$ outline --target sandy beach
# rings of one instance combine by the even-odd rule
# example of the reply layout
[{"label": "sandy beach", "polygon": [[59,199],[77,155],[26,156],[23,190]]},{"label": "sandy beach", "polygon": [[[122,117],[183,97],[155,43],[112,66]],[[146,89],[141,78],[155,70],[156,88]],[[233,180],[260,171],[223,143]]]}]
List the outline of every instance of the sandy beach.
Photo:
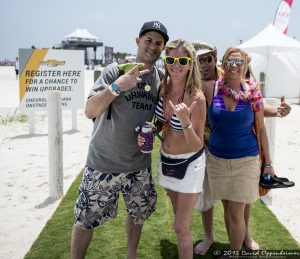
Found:
[{"label": "sandy beach", "polygon": [[[40,232],[59,204],[60,200],[54,200],[49,198],[49,173],[48,150],[48,118],[46,112],[38,112],[35,118],[35,135],[29,135],[29,126],[28,122],[14,122],[5,124],[0,124],[0,170],[2,178],[0,184],[0,241],[1,245],[0,254],[0,258],[23,258]],[[85,117],[82,110],[77,110],[77,131],[72,131],[72,116],[71,111],[67,110],[63,112],[63,165],[64,193],[66,193],[69,187],[84,165],[86,157],[89,140],[92,128],[92,122]],[[0,67],[0,87],[1,93],[0,115],[4,116],[13,114],[17,110],[19,97],[18,90],[18,82],[15,77],[14,67]],[[90,86],[93,84],[93,71],[86,71],[85,76],[85,83]],[[86,96],[88,92],[89,87],[87,89]]]},{"label": "sandy beach", "polygon": [[[0,258],[23,258],[40,232],[59,204],[60,200],[53,200],[49,199],[48,138],[47,134],[48,126],[48,119],[45,112],[36,113],[35,134],[29,135],[29,122],[13,122],[5,124],[0,124],[0,171],[1,175],[0,190]],[[292,104],[292,112],[288,117],[281,119],[276,119],[275,168],[278,176],[287,177],[297,183],[293,188],[273,190],[271,198],[266,199],[268,206],[297,241],[300,242],[300,227],[299,222],[300,216],[300,165],[299,161],[300,149],[300,106],[296,104],[297,99],[288,101]],[[86,157],[90,134],[92,129],[92,122],[85,117],[82,110],[77,110],[77,131],[72,131],[71,111],[63,111],[63,147],[64,193],[66,193],[69,187],[84,165]],[[19,86],[15,76],[13,67],[0,67],[0,116],[8,115],[16,111],[19,104]],[[93,82],[93,71],[85,71],[85,98]]]},{"label": "sandy beach", "polygon": [[[275,189],[271,191],[271,199],[266,198],[266,203],[271,211],[276,215],[279,220],[288,230],[297,241],[299,244],[300,240],[300,195],[299,197],[300,189],[300,164],[299,160],[300,150],[300,123],[299,119],[300,113],[300,105],[292,104],[292,111],[286,118],[276,119],[275,157],[274,161],[275,171],[278,176],[285,177],[295,182],[295,186],[291,188],[279,189]],[[287,100],[291,103],[297,103],[299,100]]]}]

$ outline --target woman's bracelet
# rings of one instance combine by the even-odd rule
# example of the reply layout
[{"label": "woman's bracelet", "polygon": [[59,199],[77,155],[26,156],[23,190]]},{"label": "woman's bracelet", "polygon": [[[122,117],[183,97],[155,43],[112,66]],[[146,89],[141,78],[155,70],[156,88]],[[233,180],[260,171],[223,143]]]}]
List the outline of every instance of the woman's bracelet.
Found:
[{"label": "woman's bracelet", "polygon": [[272,164],[266,164],[265,163],[264,168],[272,168],[273,167]]},{"label": "woman's bracelet", "polygon": [[192,123],[190,123],[186,126],[182,126],[183,131],[184,130],[187,129],[191,129],[192,127]]}]

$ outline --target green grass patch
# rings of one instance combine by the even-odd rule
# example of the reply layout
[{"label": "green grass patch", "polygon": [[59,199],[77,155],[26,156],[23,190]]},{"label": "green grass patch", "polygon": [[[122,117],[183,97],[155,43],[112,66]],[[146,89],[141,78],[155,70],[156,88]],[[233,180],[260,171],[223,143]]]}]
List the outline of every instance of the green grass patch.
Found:
[{"label": "green grass patch", "polygon": [[18,113],[17,114],[17,110],[15,110],[12,114],[2,115],[0,115],[0,124],[6,125],[6,124],[14,122],[26,122],[28,120],[28,116],[24,114]]},{"label": "green grass patch", "polygon": [[[26,259],[33,258],[70,258],[70,248],[71,234],[73,222],[73,209],[78,193],[78,189],[82,176],[81,172],[61,202],[59,206],[38,237],[25,257]],[[138,258],[155,259],[164,258],[173,259],[178,258],[176,237],[173,228],[174,217],[171,203],[164,190],[156,184],[156,189],[158,193],[157,209],[144,225],[143,231],[138,250]],[[261,201],[257,201],[252,208],[250,225],[253,238],[260,244],[261,248],[265,250],[274,249],[300,249],[299,245],[291,236],[272,213]],[[101,227],[95,228],[93,239],[89,248],[86,258],[100,258],[111,259],[126,258],[127,242],[125,227],[125,210],[123,201],[120,195],[120,199],[117,219],[110,220]],[[229,249],[228,240],[223,219],[223,209],[221,203],[216,204],[214,214],[214,230],[216,237],[216,241],[211,248],[206,256],[194,256],[194,258],[213,258],[212,253],[214,250]],[[192,233],[194,245],[198,244],[202,240],[204,231],[201,223],[201,219],[198,212],[194,210],[192,224]],[[159,151],[159,142],[157,141],[154,146],[153,159],[153,171],[154,177],[156,180],[156,162]]]}]

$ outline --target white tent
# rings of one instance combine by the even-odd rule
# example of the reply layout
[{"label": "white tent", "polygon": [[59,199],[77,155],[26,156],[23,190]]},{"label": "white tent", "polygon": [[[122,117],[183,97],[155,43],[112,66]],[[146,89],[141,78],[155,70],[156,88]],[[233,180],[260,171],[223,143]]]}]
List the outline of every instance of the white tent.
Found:
[{"label": "white tent", "polygon": [[64,37],[72,39],[76,39],[91,40],[96,40],[99,38],[97,37],[92,34],[86,29],[80,29],[78,28],[71,33],[65,36]]},{"label": "white tent", "polygon": [[259,79],[260,71],[265,73],[265,97],[279,97],[283,95],[288,98],[294,98],[299,96],[300,90],[300,42],[297,41],[287,36],[278,30],[270,23],[267,27],[251,39],[240,45],[237,47],[244,49],[251,57],[251,66],[257,80]]}]

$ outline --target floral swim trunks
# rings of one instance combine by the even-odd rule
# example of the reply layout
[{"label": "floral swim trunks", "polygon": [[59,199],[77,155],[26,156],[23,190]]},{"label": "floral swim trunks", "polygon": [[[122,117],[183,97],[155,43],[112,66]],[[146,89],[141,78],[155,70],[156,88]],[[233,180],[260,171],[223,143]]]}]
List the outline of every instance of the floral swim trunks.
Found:
[{"label": "floral swim trunks", "polygon": [[132,218],[135,224],[142,224],[152,213],[155,209],[157,195],[155,190],[150,168],[135,172],[121,173],[102,172],[86,167],[85,167],[82,181],[79,190],[79,196],[77,199],[74,210],[75,218],[74,227],[90,229],[101,225],[111,218],[116,218],[117,216],[118,200],[120,191],[122,192],[127,212]]}]

